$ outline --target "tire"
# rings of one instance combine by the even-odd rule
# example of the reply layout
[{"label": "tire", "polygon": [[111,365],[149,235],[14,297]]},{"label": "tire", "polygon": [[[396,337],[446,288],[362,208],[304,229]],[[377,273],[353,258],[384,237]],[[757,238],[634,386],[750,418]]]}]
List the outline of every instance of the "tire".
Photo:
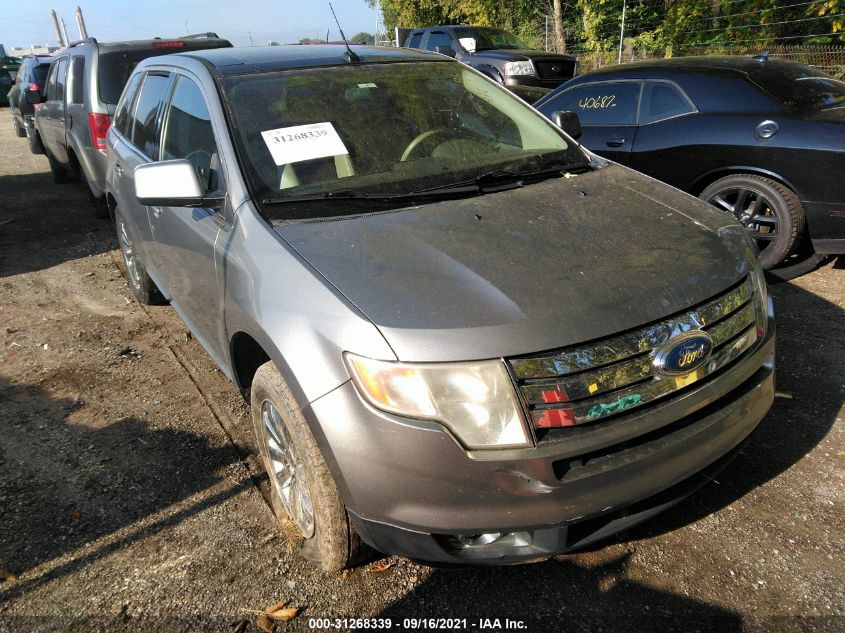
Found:
[{"label": "tire", "polygon": [[145,305],[156,305],[164,303],[164,298],[158,288],[149,276],[137,256],[134,246],[123,218],[118,210],[115,210],[115,224],[117,232],[118,240],[123,258],[123,270],[133,294],[138,302]]},{"label": "tire", "polygon": [[785,263],[767,271],[769,277],[771,282],[785,281],[789,281],[808,273],[819,267],[830,255],[813,252],[803,257],[795,260],[788,259]]},{"label": "tire", "polygon": [[71,176],[67,169],[58,163],[49,153],[45,152],[48,159],[49,164],[54,183],[59,184],[64,184],[71,181]]},{"label": "tire", "polygon": [[96,196],[86,177],[83,176],[82,180],[87,190],[89,199],[92,205],[95,218],[106,219],[111,217],[105,194],[101,196]]},{"label": "tire", "polygon": [[38,133],[34,128],[27,127],[26,132],[27,140],[29,148],[32,154],[40,155],[45,153],[44,148]]},{"label": "tire", "polygon": [[[293,525],[303,539],[302,552],[304,557],[319,563],[326,571],[336,571],[365,562],[373,552],[360,539],[350,521],[338,489],[325,460],[296,402],[272,361],[260,366],[253,379],[251,390],[251,409],[254,428],[262,460],[270,479],[272,507],[280,526]],[[278,458],[271,463],[270,451]],[[311,517],[307,517],[309,505]]]},{"label": "tire", "polygon": [[26,129],[19,124],[16,116],[15,116],[13,110],[12,114],[12,118],[14,131],[17,137],[22,138],[27,136]]},{"label": "tire", "polygon": [[772,269],[789,255],[800,241],[804,226],[804,210],[796,194],[780,183],[765,177],[749,174],[735,174],[717,180],[702,191],[699,197],[719,209],[732,213],[749,231],[759,250],[759,259],[764,269]]}]

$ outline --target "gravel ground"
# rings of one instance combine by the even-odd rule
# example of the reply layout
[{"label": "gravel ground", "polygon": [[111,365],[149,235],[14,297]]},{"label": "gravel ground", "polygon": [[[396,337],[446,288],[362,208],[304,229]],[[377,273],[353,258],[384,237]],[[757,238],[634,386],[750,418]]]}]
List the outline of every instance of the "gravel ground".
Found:
[{"label": "gravel ground", "polygon": [[842,414],[845,391],[845,263],[842,258],[794,282],[773,287],[778,315],[778,389],[784,393],[741,454],[715,481],[686,502],[615,541],[589,551],[530,565],[493,569],[439,570],[394,557],[340,575],[321,572],[300,558],[290,530],[279,530],[265,501],[266,483],[255,460],[247,406],[168,307],[143,308],[133,301],[119,268],[113,227],[94,218],[80,185],[53,185],[44,156],[30,155],[25,140],[13,137],[7,108],[0,109],[0,517],[0,630],[236,630],[259,630],[255,612],[286,599],[300,614],[275,630],[310,630],[309,618],[391,618],[397,631],[420,629],[405,618],[442,617],[467,618],[465,629],[494,630],[523,626],[530,631],[718,630],[723,631],[845,631],[845,421]]}]

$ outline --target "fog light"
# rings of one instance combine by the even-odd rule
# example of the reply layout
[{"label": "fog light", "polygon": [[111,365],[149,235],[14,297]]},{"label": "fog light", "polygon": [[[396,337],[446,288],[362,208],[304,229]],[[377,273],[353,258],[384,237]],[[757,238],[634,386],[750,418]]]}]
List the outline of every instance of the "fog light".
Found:
[{"label": "fog light", "polygon": [[530,532],[517,532],[501,533],[497,532],[495,533],[488,533],[468,535],[455,535],[447,537],[450,545],[459,549],[500,548],[520,547],[530,545],[532,540]]}]

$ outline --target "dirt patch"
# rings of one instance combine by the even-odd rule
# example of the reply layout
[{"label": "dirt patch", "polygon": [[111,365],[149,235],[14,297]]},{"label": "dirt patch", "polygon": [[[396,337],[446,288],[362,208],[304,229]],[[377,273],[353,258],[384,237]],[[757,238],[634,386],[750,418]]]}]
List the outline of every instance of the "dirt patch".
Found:
[{"label": "dirt patch", "polygon": [[714,482],[686,502],[616,541],[586,552],[531,565],[497,569],[442,570],[391,557],[389,569],[376,574],[365,567],[343,575],[319,572],[295,554],[299,543],[279,531],[261,494],[246,405],[168,306],[143,309],[134,302],[120,272],[113,228],[94,218],[81,186],[52,184],[44,157],[30,155],[24,140],[12,137],[7,109],[0,109],[0,321],[0,566],[17,579],[0,581],[0,630],[228,630],[233,623],[283,599],[304,610],[278,629],[309,630],[309,617],[389,617],[401,631],[404,617],[467,617],[467,628],[480,628],[484,618],[522,620],[530,630],[845,630],[845,422],[842,415],[845,392],[845,276],[841,259],[793,283],[772,287],[778,313],[778,390],[784,393],[740,456]]}]

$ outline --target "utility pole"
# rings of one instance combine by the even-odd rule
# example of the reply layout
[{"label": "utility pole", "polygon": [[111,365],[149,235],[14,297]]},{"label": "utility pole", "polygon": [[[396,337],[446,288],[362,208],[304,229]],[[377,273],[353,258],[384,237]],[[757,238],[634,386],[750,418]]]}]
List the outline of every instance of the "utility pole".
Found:
[{"label": "utility pole", "polygon": [[57,43],[60,48],[64,48],[67,44],[63,38],[61,30],[59,24],[58,17],[54,8],[51,12],[51,16],[55,32]]},{"label": "utility pole", "polygon": [[77,26],[79,31],[81,41],[82,40],[88,40],[88,35],[84,20],[82,12],[81,7],[77,6],[76,15]]},{"label": "utility pole", "polygon": [[623,0],[623,7],[621,25],[619,46],[618,55],[618,63],[622,64],[621,63],[623,46],[624,32],[625,21],[626,11],[626,0]]},{"label": "utility pole", "polygon": [[64,39],[65,45],[66,46],[70,44],[70,41],[67,34],[66,26],[65,22],[63,18],[61,18],[60,22],[62,34]]},{"label": "utility pole", "polygon": [[253,39],[252,36],[251,31],[248,31],[248,33],[250,41],[250,46],[253,47],[254,45]]},{"label": "utility pole", "polygon": [[188,22],[189,21],[185,20],[185,27],[186,35],[188,35],[190,34],[189,29]]}]

